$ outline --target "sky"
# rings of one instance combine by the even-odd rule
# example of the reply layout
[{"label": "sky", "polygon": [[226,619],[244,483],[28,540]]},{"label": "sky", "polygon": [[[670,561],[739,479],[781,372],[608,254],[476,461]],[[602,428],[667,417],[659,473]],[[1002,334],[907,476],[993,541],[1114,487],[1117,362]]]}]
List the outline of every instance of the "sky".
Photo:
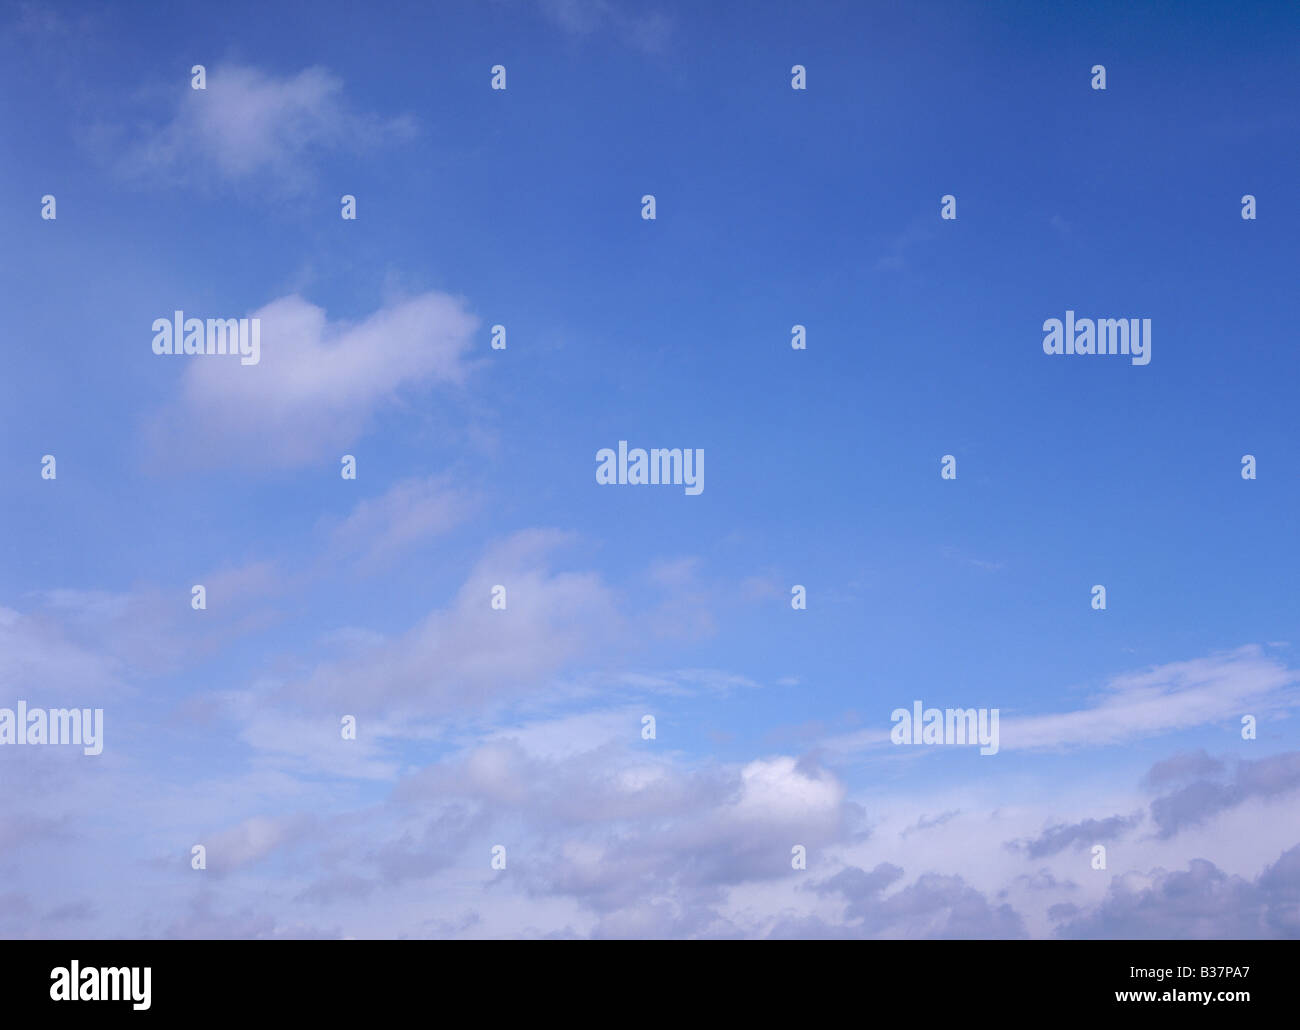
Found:
[{"label": "sky", "polygon": [[[712,5],[596,0],[448,0],[436,4],[0,5],[0,294],[9,313],[0,386],[0,708],[103,709],[103,750],[0,743],[0,934],[21,938],[844,937],[1233,938],[1300,937],[1300,691],[1294,311],[1300,153],[1300,15],[1294,5],[843,3]],[[261,360],[154,353],[154,320],[259,318]],[[597,482],[598,452],[620,446],[703,452],[703,490]],[[1044,353],[1045,321],[1149,318],[1151,358]],[[998,712],[999,747],[893,742],[894,713],[914,705]]]}]

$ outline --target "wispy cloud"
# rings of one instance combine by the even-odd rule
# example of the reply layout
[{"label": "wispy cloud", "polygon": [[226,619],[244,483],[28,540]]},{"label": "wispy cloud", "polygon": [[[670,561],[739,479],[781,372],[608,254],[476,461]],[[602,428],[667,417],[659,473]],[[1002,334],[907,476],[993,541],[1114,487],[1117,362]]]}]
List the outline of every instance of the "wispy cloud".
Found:
[{"label": "wispy cloud", "polygon": [[473,509],[475,501],[468,492],[457,487],[444,477],[408,478],[397,482],[377,497],[362,499],[345,519],[328,530],[331,550],[338,555],[355,557],[360,567],[367,571],[376,571],[391,563],[402,551],[418,542],[445,532],[462,522]]},{"label": "wispy cloud", "polygon": [[663,12],[646,10],[640,5],[618,3],[613,0],[540,0],[540,8],[546,16],[566,31],[576,36],[585,37],[607,30],[626,45],[648,53],[660,53],[666,48],[673,32],[673,21]]},{"label": "wispy cloud", "polygon": [[[1002,750],[1063,749],[1106,746],[1224,722],[1238,722],[1243,715],[1278,714],[1297,704],[1296,688],[1300,675],[1253,644],[1229,653],[1167,664],[1113,678],[1088,707],[1057,713],[1015,717],[1003,710],[1000,722],[1000,746]],[[825,743],[830,752],[848,753],[890,745],[888,712],[882,712],[879,728],[834,737]]]},{"label": "wispy cloud", "polygon": [[258,180],[281,189],[296,190],[311,182],[313,161],[330,152],[364,152],[382,144],[410,137],[416,129],[410,116],[387,118],[357,111],[345,100],[343,82],[324,68],[311,67],[285,78],[240,64],[208,67],[205,90],[190,89],[188,78],[179,82],[174,110],[166,122],[150,124],[134,134],[105,130],[100,143],[115,148],[117,168],[128,175],[159,176],[170,180],[209,184]]}]

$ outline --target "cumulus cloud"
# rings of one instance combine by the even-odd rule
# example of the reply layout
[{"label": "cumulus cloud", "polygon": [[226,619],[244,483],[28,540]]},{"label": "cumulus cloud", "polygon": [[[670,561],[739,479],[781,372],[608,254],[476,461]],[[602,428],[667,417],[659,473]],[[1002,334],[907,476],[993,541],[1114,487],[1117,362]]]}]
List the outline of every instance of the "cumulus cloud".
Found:
[{"label": "cumulus cloud", "polygon": [[1014,938],[1026,935],[1022,918],[1008,903],[995,904],[959,876],[925,872],[912,883],[890,894],[886,890],[904,877],[903,868],[883,862],[869,872],[851,865],[811,887],[819,895],[836,897],[844,901],[842,922],[837,923],[817,916],[781,922],[773,931],[772,937],[871,937],[883,935],[971,939]]},{"label": "cumulus cloud", "polygon": [[[1036,810],[995,836],[971,797],[936,797],[872,828],[837,773],[809,758],[778,754],[729,763],[686,759],[669,742],[640,740],[640,714],[680,697],[743,696],[757,684],[724,670],[694,669],[600,677],[611,696],[573,688],[572,667],[598,664],[604,643],[621,656],[621,598],[594,573],[556,570],[567,534],[533,529],[488,548],[453,599],[401,634],[372,636],[352,657],[327,662],[297,679],[218,694],[226,716],[259,772],[259,816],[247,818],[244,783],[226,780],[204,785],[211,807],[191,813],[189,791],[134,813],[134,828],[176,852],[179,840],[205,843],[212,875],[188,910],[181,886],[157,904],[143,932],[168,936],[308,936],[346,933],[610,937],[1014,937],[1059,931],[1078,936],[1142,935],[1119,922],[1125,904],[1154,913],[1155,925],[1193,935],[1294,936],[1297,856],[1292,851],[1255,879],[1235,874],[1222,853],[1175,873],[1115,872],[1117,886],[1103,897],[1103,880],[1071,883],[1069,848],[1126,835],[1137,816],[1086,819]],[[1232,764],[1197,751],[1156,762],[1142,782],[1158,792],[1151,815],[1158,829],[1181,828],[1246,800],[1284,798],[1298,783],[1295,754]],[[394,548],[441,525],[437,480],[415,480],[356,509],[334,541],[350,553],[366,553],[360,538],[392,536]],[[41,597],[45,615],[66,639],[90,639],[98,652],[135,609],[129,597],[90,591],[55,591]],[[10,807],[0,826],[0,858],[46,854],[66,823],[29,822],[30,806]],[[254,562],[228,573],[222,590],[253,599],[275,579],[272,568]],[[60,926],[121,925],[95,894],[96,910],[70,908]],[[1123,848],[1127,870],[1150,868],[1158,837]],[[132,794],[110,766],[96,772],[96,799]],[[498,876],[488,869],[487,847],[500,840],[510,847],[509,874]],[[294,905],[340,920],[346,932],[298,923]],[[324,776],[331,798],[348,797],[338,810],[300,796]],[[339,741],[340,711],[362,714],[360,740]],[[1178,909],[1179,894],[1203,890],[1209,898],[1201,914]],[[1046,863],[1025,869],[999,843],[1019,831],[1015,850]],[[487,602],[495,583],[509,583],[509,608],[495,613]],[[265,896],[265,911],[250,912],[243,900],[251,884]],[[808,847],[809,870],[790,869],[794,843]],[[985,848],[960,842],[963,824],[991,839]],[[384,783],[395,784],[392,795],[375,800]]]},{"label": "cumulus cloud", "polygon": [[434,291],[386,306],[356,324],[328,322],[325,311],[296,295],[278,299],[251,314],[261,320],[261,361],[255,365],[243,365],[239,358],[220,355],[157,359],[184,362],[179,400],[153,418],[149,439],[157,453],[184,458],[187,464],[265,464],[287,466],[333,457],[361,436],[380,409],[397,401],[404,391],[463,383],[468,372],[466,355],[479,322],[459,299]]},{"label": "cumulus cloud", "polygon": [[843,784],[825,770],[811,769],[787,755],[731,767],[692,771],[666,766],[620,777],[618,791],[626,795],[628,804],[614,804],[608,779],[592,799],[591,790],[568,799],[572,811],[587,797],[607,821],[584,832],[556,834],[544,848],[543,858],[524,873],[527,891],[534,896],[565,896],[600,914],[592,936],[667,935],[729,936],[743,932],[721,909],[731,889],[757,884],[790,885],[792,844],[799,843],[812,851],[848,837],[858,823],[857,807],[846,803]]},{"label": "cumulus cloud", "polygon": [[[362,820],[363,831],[337,826],[347,840],[331,843],[332,852],[348,851],[344,866],[305,889],[303,899],[326,904],[345,892],[361,896],[440,874],[472,852],[482,887],[509,892],[518,912],[570,911],[574,921],[566,931],[581,936],[740,936],[753,929],[724,912],[730,890],[758,884],[789,891],[800,881],[791,870],[792,841],[816,850],[849,836],[861,819],[835,775],[785,755],[734,765],[690,766],[671,754],[648,749],[638,737],[636,720],[627,717],[608,739],[584,751],[558,752],[544,743],[545,735],[526,730],[517,737],[496,737],[469,746],[402,779],[379,823]],[[489,878],[485,841],[508,841],[509,875]],[[542,743],[542,751],[524,745],[523,740]]]},{"label": "cumulus cloud", "polygon": [[1300,936],[1300,845],[1290,848],[1254,880],[1226,873],[1209,860],[1193,859],[1184,870],[1170,872],[1159,868],[1146,875],[1135,873],[1116,877],[1100,907],[1060,927],[1060,936],[1107,939],[1247,939]]}]

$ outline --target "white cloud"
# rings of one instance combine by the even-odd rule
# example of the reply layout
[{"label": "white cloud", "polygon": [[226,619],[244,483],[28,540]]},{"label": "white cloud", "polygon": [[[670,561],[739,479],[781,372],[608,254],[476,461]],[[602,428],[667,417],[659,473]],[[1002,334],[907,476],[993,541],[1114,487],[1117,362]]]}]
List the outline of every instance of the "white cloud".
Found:
[{"label": "white cloud", "polygon": [[[549,680],[577,656],[591,661],[616,634],[619,624],[614,595],[596,574],[577,572],[552,572],[548,567],[548,554],[568,539],[565,534],[546,530],[518,532],[490,549],[471,572],[449,608],[432,610],[418,625],[351,660],[321,665],[310,678],[287,686],[284,699],[351,711],[384,712],[389,717],[482,714],[507,701],[527,701],[545,687],[545,697],[553,701],[561,690]],[[492,588],[506,586],[507,609],[491,609]]]},{"label": "white cloud", "polygon": [[1003,720],[1001,734],[1003,749],[1101,746],[1224,721],[1236,722],[1244,712],[1262,713],[1277,710],[1295,701],[1289,689],[1297,684],[1297,674],[1252,645],[1227,654],[1162,665],[1143,672],[1121,676],[1111,681],[1095,706],[1066,713]]},{"label": "white cloud", "polygon": [[[1091,706],[1066,712],[1014,717],[1003,708],[1000,719],[1000,750],[1045,749],[1105,746],[1223,722],[1237,722],[1244,713],[1259,715],[1280,712],[1296,703],[1295,687],[1300,676],[1279,661],[1265,655],[1258,646],[1250,645],[1229,653],[1167,664],[1113,678]],[[877,747],[891,747],[887,714],[881,715],[881,727],[839,736],[825,742],[830,751],[843,754]],[[910,749],[918,755],[925,749]]]},{"label": "white cloud", "polygon": [[358,324],[327,322],[325,311],[296,295],[278,299],[251,314],[261,320],[261,361],[255,365],[243,365],[238,357],[219,355],[159,357],[155,360],[185,363],[180,398],[153,419],[150,441],[161,454],[180,453],[191,463],[293,465],[338,455],[364,432],[374,414],[405,390],[463,382],[468,370],[464,357],[479,322],[459,299],[434,291],[383,307]]},{"label": "white cloud", "polygon": [[206,90],[191,89],[187,80],[181,89],[175,113],[166,124],[149,128],[142,136],[126,146],[120,165],[129,174],[165,174],[174,178],[243,182],[256,177],[293,189],[308,182],[311,158],[332,150],[364,150],[389,140],[409,136],[414,126],[408,118],[386,119],[353,111],[343,98],[343,83],[324,68],[309,68],[289,77],[277,77],[246,66],[208,67]]}]

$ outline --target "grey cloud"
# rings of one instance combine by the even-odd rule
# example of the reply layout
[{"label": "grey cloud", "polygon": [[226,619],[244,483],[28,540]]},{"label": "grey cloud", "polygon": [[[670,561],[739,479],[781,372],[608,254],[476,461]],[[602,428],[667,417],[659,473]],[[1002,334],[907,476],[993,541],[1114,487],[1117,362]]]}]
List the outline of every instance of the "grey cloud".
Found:
[{"label": "grey cloud", "polygon": [[[248,905],[226,911],[217,911],[218,898],[211,892],[205,891],[191,898],[184,912],[178,917],[167,923],[160,936],[166,939],[207,940],[330,939],[339,937],[338,933],[315,927],[282,923],[269,913],[257,910]],[[147,929],[144,936],[151,937],[156,934]]]},{"label": "grey cloud", "polygon": [[1008,842],[1007,847],[1016,850],[1022,850],[1031,858],[1042,858],[1056,854],[1072,846],[1078,847],[1117,839],[1143,821],[1143,816],[1140,812],[1130,816],[1114,816],[1100,820],[1090,818],[1075,824],[1059,824],[1048,827],[1038,838]]},{"label": "grey cloud", "polygon": [[1300,789],[1300,750],[1260,759],[1237,762],[1230,777],[1224,780],[1199,779],[1152,802],[1151,813],[1161,838],[1172,837],[1186,827],[1203,823],[1212,817],[1252,799],[1277,797]]},{"label": "grey cloud", "polygon": [[960,810],[956,809],[946,811],[934,817],[922,815],[916,823],[904,829],[901,836],[906,837],[914,833],[932,829],[943,825],[960,814]]},{"label": "grey cloud", "polygon": [[[819,894],[838,894],[846,900],[845,919],[854,921],[855,936],[868,937],[892,932],[940,938],[991,939],[1024,937],[1025,930],[1021,916],[1008,904],[993,905],[982,892],[967,884],[961,876],[924,873],[913,883],[892,894],[884,895],[884,890],[902,877],[903,869],[883,862],[869,873],[856,867],[848,867],[815,887]],[[779,929],[782,935],[792,935],[802,924],[787,924]],[[816,930],[804,921],[802,929]],[[827,931],[824,936],[838,935]]]},{"label": "grey cloud", "polygon": [[1014,882],[1035,890],[1078,890],[1078,884],[1070,880],[1062,881],[1057,879],[1050,870],[1045,867],[1030,875],[1023,874],[1016,877]]},{"label": "grey cloud", "polygon": [[1198,776],[1215,775],[1222,773],[1225,767],[1223,762],[1210,756],[1203,748],[1194,752],[1183,752],[1154,764],[1143,779],[1143,785],[1153,789],[1166,786],[1172,783],[1182,782]]},{"label": "grey cloud", "polygon": [[1100,939],[1250,939],[1300,936],[1300,844],[1286,851],[1254,881],[1225,873],[1209,860],[1193,859],[1183,871],[1155,870],[1148,878],[1132,874],[1114,879],[1104,901],[1088,915],[1075,919],[1059,929],[1059,936]]}]

